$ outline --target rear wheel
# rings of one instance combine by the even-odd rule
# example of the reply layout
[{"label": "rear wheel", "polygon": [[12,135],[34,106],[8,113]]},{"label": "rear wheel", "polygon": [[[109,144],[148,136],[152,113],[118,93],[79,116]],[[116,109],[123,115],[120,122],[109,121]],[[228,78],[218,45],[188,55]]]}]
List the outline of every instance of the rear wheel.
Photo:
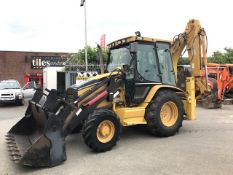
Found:
[{"label": "rear wheel", "polygon": [[176,94],[176,93],[172,91],[164,90],[165,91],[160,91],[155,97],[147,109],[145,118],[147,122],[148,130],[154,135],[162,137],[166,137],[174,135],[179,129],[182,125],[183,117],[183,105],[180,99]]},{"label": "rear wheel", "polygon": [[110,150],[113,146],[115,146],[120,137],[120,130],[121,128],[119,120],[115,114],[111,111],[106,109],[102,109],[95,112],[89,116],[85,123],[83,127],[83,138],[85,142],[86,145],[96,152],[102,152]]}]

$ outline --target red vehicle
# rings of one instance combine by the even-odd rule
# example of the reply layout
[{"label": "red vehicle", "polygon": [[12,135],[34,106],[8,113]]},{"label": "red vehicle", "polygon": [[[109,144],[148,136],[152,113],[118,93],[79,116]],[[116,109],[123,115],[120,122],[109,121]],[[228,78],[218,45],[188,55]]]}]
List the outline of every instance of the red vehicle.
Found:
[{"label": "red vehicle", "polygon": [[[209,85],[212,90],[217,89],[217,93],[218,99],[225,100],[232,100],[233,98],[233,64],[222,64],[208,63],[208,77],[210,78]],[[215,79],[216,80],[216,84],[214,81],[211,80]]]}]

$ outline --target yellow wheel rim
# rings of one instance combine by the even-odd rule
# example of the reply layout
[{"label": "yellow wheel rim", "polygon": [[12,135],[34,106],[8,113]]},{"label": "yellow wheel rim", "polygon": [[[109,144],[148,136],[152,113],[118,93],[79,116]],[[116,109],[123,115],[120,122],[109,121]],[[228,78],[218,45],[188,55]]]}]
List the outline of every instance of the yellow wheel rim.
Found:
[{"label": "yellow wheel rim", "polygon": [[161,120],[163,124],[164,125],[168,127],[173,126],[176,122],[178,118],[178,110],[177,105],[173,102],[169,101],[169,102],[164,103],[161,109],[160,114]]},{"label": "yellow wheel rim", "polygon": [[105,120],[103,121],[98,125],[97,130],[97,138],[100,142],[105,143],[110,142],[113,137],[115,133],[115,128],[114,124],[110,121],[109,120]]}]

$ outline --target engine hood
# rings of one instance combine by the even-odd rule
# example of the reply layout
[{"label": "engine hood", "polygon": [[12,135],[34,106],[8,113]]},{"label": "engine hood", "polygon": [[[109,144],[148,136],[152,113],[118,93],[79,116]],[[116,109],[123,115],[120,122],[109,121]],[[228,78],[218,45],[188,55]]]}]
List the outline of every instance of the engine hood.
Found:
[{"label": "engine hood", "polygon": [[17,93],[22,93],[22,90],[20,89],[0,89],[0,94],[3,94],[14,93],[12,94]]}]

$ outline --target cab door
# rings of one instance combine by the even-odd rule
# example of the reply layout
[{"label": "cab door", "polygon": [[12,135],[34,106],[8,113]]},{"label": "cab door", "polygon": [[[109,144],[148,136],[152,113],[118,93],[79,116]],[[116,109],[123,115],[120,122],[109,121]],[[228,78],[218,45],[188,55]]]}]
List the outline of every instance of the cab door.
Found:
[{"label": "cab door", "polygon": [[174,86],[176,85],[174,69],[173,68],[173,64],[170,52],[170,44],[164,42],[148,43],[144,42],[142,43],[137,43],[137,48],[136,59],[134,59],[134,65],[133,70],[134,75],[129,76],[135,78],[128,78],[126,82],[126,98],[131,105],[136,105],[142,103],[145,99],[151,88],[156,85],[161,84],[165,84]]},{"label": "cab door", "polygon": [[126,81],[126,99],[129,105],[135,105],[139,104],[144,101],[144,100],[152,87],[157,84],[161,84],[161,74],[159,68],[159,64],[154,43],[137,43],[137,48],[136,59],[134,59],[133,66],[134,71],[130,71],[134,73],[133,77],[132,75],[128,76],[134,78],[128,78]]},{"label": "cab door", "polygon": [[170,45],[169,43],[157,42],[156,45],[156,51],[158,56],[159,64],[159,68],[162,81],[163,84],[166,84],[175,86],[176,84],[175,75],[174,71],[173,64],[170,51]]}]

